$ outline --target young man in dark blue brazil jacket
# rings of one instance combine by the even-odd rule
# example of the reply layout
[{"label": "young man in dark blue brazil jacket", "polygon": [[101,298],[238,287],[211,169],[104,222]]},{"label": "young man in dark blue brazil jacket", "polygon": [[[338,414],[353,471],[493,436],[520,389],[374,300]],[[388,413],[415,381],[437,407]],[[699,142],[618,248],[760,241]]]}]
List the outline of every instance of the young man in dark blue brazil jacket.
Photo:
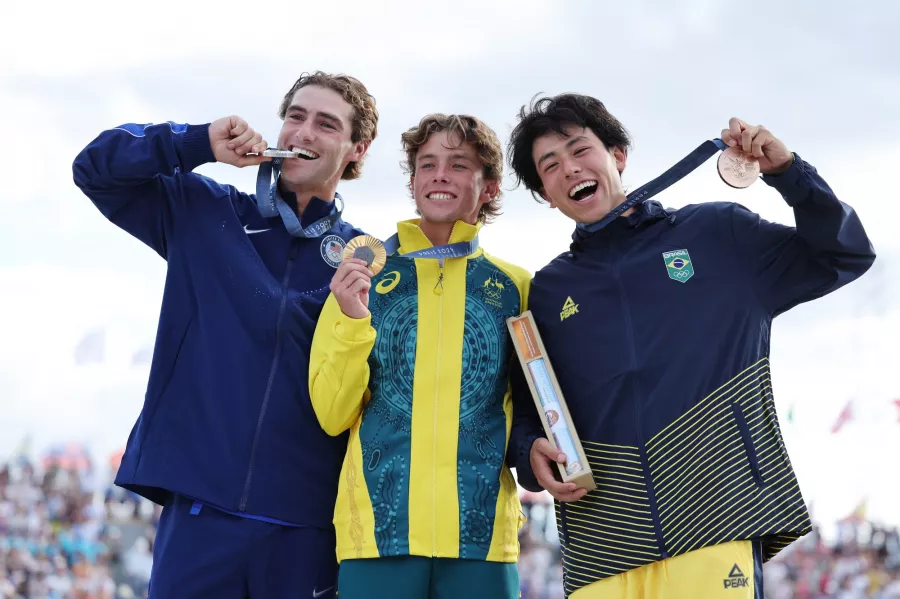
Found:
[{"label": "young man in dark blue brazil jacket", "polygon": [[73,168],[75,181],[106,218],[156,251],[167,263],[167,275],[145,404],[130,436],[116,482],[164,506],[156,540],[150,597],[207,598],[334,597],[337,571],[332,520],[339,473],[346,448],[346,436],[330,437],[320,429],[309,399],[307,379],[309,350],[317,319],[346,242],[361,232],[340,219],[338,181],[360,177],[363,158],[378,129],[376,104],[361,82],[349,76],[320,73],[304,74],[283,98],[279,113],[284,121],[276,145],[299,153],[278,165],[276,182],[261,199],[192,172],[197,166],[216,161],[240,167],[264,165],[267,142],[242,119],[232,115],[207,124],[127,124],[104,131],[76,157]]},{"label": "young man in dark blue brazil jacket", "polygon": [[796,227],[770,223],[738,203],[711,202],[670,210],[655,200],[646,200],[603,226],[594,224],[627,199],[620,181],[630,143],[628,133],[597,99],[570,94],[539,100],[521,112],[509,144],[509,158],[516,176],[530,191],[577,223],[570,248],[534,275],[529,303],[598,487],[589,493],[554,479],[555,461],[565,461],[542,435],[530,394],[519,371],[514,392],[517,414],[510,445],[520,484],[532,490],[547,489],[557,500],[567,596],[577,599],[601,597],[708,598],[761,598],[761,564],[812,528],[781,434],[773,402],[768,355],[772,318],[799,304],[818,298],[860,277],[874,262],[873,248],[854,209],[839,200],[815,169],[766,129],[732,118],[720,140],[757,159],[763,182],[781,194],[794,212]]}]

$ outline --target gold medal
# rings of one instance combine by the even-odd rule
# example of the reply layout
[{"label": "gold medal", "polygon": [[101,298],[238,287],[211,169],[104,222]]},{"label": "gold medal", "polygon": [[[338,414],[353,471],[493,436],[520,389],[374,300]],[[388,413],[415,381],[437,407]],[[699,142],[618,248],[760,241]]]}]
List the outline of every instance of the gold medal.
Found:
[{"label": "gold medal", "polygon": [[387,256],[385,248],[381,241],[374,237],[367,235],[362,235],[354,238],[347,243],[343,253],[343,259],[346,260],[352,258],[360,259],[366,262],[372,272],[376,275],[381,271],[385,264]]}]

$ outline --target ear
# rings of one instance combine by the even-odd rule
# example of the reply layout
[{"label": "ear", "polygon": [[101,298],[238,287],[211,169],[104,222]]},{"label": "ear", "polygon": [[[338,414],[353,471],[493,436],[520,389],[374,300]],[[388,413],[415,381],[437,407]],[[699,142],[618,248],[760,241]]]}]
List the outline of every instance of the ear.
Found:
[{"label": "ear", "polygon": [[550,198],[546,194],[543,187],[536,191],[541,198],[541,199],[548,203],[548,204],[551,209],[555,209],[556,207]]},{"label": "ear", "polygon": [[482,205],[486,204],[493,200],[499,194],[499,181],[491,179],[487,179],[479,199],[479,204]]},{"label": "ear", "polygon": [[624,170],[626,166],[627,158],[626,151],[622,148],[617,146],[613,147],[611,153],[616,162],[616,166],[619,173],[621,174]]},{"label": "ear", "polygon": [[350,162],[357,162],[362,160],[371,144],[371,140],[365,140],[357,143],[353,149],[353,150],[348,156]]}]

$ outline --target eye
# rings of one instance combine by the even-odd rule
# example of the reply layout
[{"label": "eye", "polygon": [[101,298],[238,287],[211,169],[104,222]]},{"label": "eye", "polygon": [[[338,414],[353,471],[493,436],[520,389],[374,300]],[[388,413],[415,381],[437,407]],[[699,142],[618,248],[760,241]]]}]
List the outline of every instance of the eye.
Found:
[{"label": "eye", "polygon": [[303,119],[302,115],[296,113],[291,115],[290,116],[289,118],[296,121],[302,121]]},{"label": "eye", "polygon": [[425,163],[419,166],[420,169],[428,169],[433,167],[433,164],[431,163]]},{"label": "eye", "polygon": [[457,169],[462,170],[467,168],[465,164],[461,163],[457,163],[453,165],[453,168]]},{"label": "eye", "polygon": [[590,149],[587,147],[584,147],[577,149],[574,153],[575,156],[578,156],[588,151]]},{"label": "eye", "polygon": [[325,121],[324,120],[321,124],[321,126],[329,129],[336,130],[336,127],[329,122]]},{"label": "eye", "polygon": [[553,163],[547,164],[544,170],[545,172],[549,172],[554,169],[558,166],[558,163]]}]

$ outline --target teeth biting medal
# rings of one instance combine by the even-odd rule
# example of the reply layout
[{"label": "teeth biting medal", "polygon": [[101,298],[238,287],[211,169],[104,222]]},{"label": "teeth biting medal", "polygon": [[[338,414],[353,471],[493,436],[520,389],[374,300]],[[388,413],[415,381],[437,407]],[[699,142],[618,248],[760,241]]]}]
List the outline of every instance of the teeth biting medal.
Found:
[{"label": "teeth biting medal", "polygon": [[265,157],[280,158],[297,158],[299,154],[296,151],[292,150],[274,149],[270,148],[263,151],[261,155]]},{"label": "teeth biting medal", "polygon": [[366,262],[368,266],[376,276],[381,271],[386,262],[387,253],[384,246],[381,241],[374,237],[367,235],[360,235],[349,241],[345,247],[343,253],[343,259],[346,260],[353,258],[360,259]]}]

